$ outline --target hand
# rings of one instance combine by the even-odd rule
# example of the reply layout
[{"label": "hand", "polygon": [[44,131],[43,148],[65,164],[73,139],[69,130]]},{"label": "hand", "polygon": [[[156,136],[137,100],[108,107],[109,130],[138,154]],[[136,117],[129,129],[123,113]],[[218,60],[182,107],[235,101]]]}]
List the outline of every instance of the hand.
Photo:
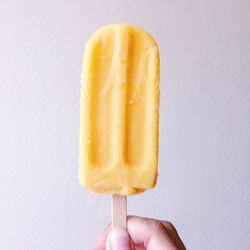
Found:
[{"label": "hand", "polygon": [[176,230],[173,225],[169,222],[152,219],[133,216],[128,216],[127,227],[128,232],[125,230],[115,230],[111,231],[111,227],[110,224],[98,238],[96,242],[95,250],[135,250],[184,250],[186,249],[181,240]]}]

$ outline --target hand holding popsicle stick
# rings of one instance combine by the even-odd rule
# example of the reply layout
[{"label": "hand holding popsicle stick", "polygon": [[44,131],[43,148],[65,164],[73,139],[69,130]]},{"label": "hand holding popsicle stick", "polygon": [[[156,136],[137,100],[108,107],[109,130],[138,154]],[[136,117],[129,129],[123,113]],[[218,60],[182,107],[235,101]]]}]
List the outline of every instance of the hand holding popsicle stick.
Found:
[{"label": "hand holding popsicle stick", "polygon": [[[111,225],[106,228],[96,241],[95,250],[121,250],[127,249],[131,250],[186,250],[186,249],[175,228],[170,222],[166,221],[152,219],[134,216],[128,216],[127,225],[127,229],[130,235],[128,235],[126,231],[112,231]],[[115,249],[113,249],[111,246],[113,242]]]},{"label": "hand holding popsicle stick", "polygon": [[[85,48],[82,83],[81,98],[80,125],[80,183],[94,192],[112,194],[113,198],[112,223],[113,231],[110,237],[114,245],[112,250],[122,243],[130,243],[126,229],[126,195],[137,194],[155,186],[158,174],[158,135],[159,91],[159,50],[157,44],[149,34],[140,28],[125,24],[112,24],[104,27],[96,31],[90,38]],[[131,247],[125,244],[123,250],[127,250]]]}]

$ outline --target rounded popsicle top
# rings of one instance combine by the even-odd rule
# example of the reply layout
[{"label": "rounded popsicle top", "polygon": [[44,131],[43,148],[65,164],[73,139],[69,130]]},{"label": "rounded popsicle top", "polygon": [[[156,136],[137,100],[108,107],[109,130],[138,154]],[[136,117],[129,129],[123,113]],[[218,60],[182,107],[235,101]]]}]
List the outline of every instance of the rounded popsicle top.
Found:
[{"label": "rounded popsicle top", "polygon": [[144,37],[145,41],[148,41],[148,45],[151,47],[152,46],[156,46],[158,49],[158,45],[157,44],[151,35],[143,29],[137,26],[126,24],[109,24],[98,29],[91,35],[87,42],[86,47],[88,47],[88,45],[93,43],[103,38],[103,35],[106,34],[116,33],[120,31],[122,32],[127,31],[137,35],[138,36]]}]

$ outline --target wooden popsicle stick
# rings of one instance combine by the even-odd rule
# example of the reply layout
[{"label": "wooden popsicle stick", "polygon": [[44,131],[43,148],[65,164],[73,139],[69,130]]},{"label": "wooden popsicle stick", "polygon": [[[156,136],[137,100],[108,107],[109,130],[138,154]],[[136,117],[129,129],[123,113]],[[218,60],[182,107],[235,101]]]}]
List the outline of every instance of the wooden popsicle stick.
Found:
[{"label": "wooden popsicle stick", "polygon": [[[127,225],[127,196],[116,195],[112,195],[112,230],[115,229],[126,229]],[[110,243],[110,234],[109,236],[106,243],[106,250],[112,250]]]},{"label": "wooden popsicle stick", "polygon": [[112,229],[126,229],[127,225],[127,196],[117,195],[113,194],[115,195],[112,195]]}]

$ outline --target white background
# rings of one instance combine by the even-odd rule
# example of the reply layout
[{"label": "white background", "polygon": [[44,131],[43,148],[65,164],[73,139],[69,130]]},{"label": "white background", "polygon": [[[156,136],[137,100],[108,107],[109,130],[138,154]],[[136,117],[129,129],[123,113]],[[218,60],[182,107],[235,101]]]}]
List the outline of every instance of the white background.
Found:
[{"label": "white background", "polygon": [[0,250],[92,250],[95,238],[110,220],[110,196],[92,194],[78,184],[78,154],[80,81],[84,46],[89,36],[98,28],[106,24],[123,22],[138,25],[150,32],[158,43],[161,51],[161,91],[159,180],[156,188],[143,194],[129,198],[129,213],[169,220],[175,225],[189,250],[211,250],[250,249],[250,103],[250,2],[246,0],[209,0],[156,1],[130,0],[126,1],[104,0],[100,1],[24,0],[0,0]]}]

